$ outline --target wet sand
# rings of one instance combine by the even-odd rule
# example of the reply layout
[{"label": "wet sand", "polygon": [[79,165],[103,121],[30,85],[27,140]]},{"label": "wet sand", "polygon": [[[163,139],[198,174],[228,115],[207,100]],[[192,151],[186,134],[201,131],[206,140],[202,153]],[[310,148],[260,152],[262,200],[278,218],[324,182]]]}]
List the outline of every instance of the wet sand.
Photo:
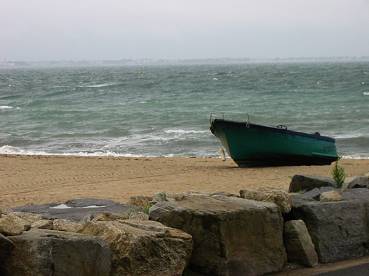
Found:
[{"label": "wet sand", "polygon": [[[224,191],[234,193],[238,193],[240,189],[261,187],[282,189],[287,190],[292,176],[296,174],[305,174],[330,176],[331,166],[300,166],[257,168],[238,168],[234,162],[229,159],[225,162],[217,158],[131,158],[93,157],[38,156],[0,155],[0,207],[4,208],[18,206],[26,204],[36,204],[54,202],[63,202],[72,198],[91,197],[109,199],[126,203],[132,195],[151,195],[157,192],[164,191],[171,193],[191,191],[210,192]],[[348,176],[361,175],[369,172],[369,160],[342,160],[341,164],[345,169]]]}]

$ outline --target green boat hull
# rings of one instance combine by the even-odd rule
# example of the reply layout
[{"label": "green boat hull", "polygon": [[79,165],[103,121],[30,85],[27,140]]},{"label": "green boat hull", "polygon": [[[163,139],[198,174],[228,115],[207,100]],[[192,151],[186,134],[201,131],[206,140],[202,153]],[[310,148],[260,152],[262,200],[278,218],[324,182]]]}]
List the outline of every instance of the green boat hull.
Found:
[{"label": "green boat hull", "polygon": [[214,119],[211,123],[211,130],[214,135],[219,138],[222,144],[230,156],[240,167],[249,166],[269,166],[292,165],[323,165],[330,164],[338,159],[334,138],[327,137],[316,134],[308,134],[280,128],[276,128],[241,122],[237,122],[220,119]]}]

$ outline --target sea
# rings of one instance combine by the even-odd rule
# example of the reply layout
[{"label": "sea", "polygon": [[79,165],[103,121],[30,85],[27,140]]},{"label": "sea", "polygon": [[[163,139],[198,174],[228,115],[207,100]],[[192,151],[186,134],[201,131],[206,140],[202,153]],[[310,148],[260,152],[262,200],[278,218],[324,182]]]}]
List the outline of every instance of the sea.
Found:
[{"label": "sea", "polygon": [[153,156],[181,156],[190,157],[219,156],[220,143],[209,131],[209,118],[211,113],[219,117],[236,120],[249,120],[253,123],[275,126],[280,124],[287,125],[288,129],[311,133],[318,132],[335,138],[339,155],[348,158],[369,158],[369,62],[264,62],[208,64],[167,64],[43,66],[10,66],[0,69],[0,154],[72,155],[85,156],[126,156],[130,157]]}]

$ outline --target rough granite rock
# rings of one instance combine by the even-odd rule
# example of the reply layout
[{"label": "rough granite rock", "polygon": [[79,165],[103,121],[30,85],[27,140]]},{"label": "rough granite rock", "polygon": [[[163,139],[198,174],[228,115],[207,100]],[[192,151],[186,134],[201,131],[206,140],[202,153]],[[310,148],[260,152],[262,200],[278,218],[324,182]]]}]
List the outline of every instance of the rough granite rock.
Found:
[{"label": "rough granite rock", "polygon": [[[347,195],[345,191],[342,196],[351,199],[349,200],[331,202],[310,201],[293,207],[290,215],[295,219],[302,219],[305,223],[308,229],[321,263],[326,263],[364,256],[369,254],[369,242],[368,215],[369,205],[368,203],[369,195],[362,195],[366,197],[366,201],[359,199],[352,199],[356,196],[351,193]],[[360,189],[352,189],[352,191]]]},{"label": "rough granite rock", "polygon": [[84,234],[99,236],[109,244],[113,253],[112,258],[112,268],[111,275],[143,275],[147,276],[170,275],[181,275],[190,257],[192,249],[192,239],[190,235],[180,230],[167,227],[155,221],[123,220],[117,221],[94,221],[88,222],[80,232]]},{"label": "rough granite rock", "polygon": [[3,215],[0,219],[0,233],[1,233],[7,236],[18,235],[25,231],[29,230],[31,227],[29,222],[19,217],[12,213],[7,213],[9,214]]},{"label": "rough granite rock", "polygon": [[53,230],[53,222],[52,220],[42,219],[37,221],[36,221],[31,224],[31,228],[42,229],[46,229]]},{"label": "rough granite rock", "polygon": [[312,190],[302,193],[290,193],[289,196],[291,200],[291,204],[292,208],[295,208],[300,206],[308,202],[313,201],[319,201],[320,197],[322,193],[335,190],[335,188],[331,187],[322,187],[320,188],[315,188]]},{"label": "rough granite rock", "polygon": [[348,181],[347,188],[369,188],[369,176],[357,176],[359,177],[354,177],[349,183]]},{"label": "rough granite rock", "polygon": [[156,193],[153,197],[152,202],[154,204],[158,202],[165,201],[169,200],[167,198],[167,194],[164,192],[160,192]]},{"label": "rough granite rock", "polygon": [[283,221],[280,210],[274,203],[254,201],[235,197],[219,196],[211,196],[190,194],[177,201],[160,202],[150,208],[150,219],[159,221],[166,225],[180,229],[192,235],[194,246],[189,268],[194,271],[210,275],[258,275],[281,270],[286,260],[286,255],[283,243]]},{"label": "rough granite rock", "polygon": [[309,191],[315,188],[319,188],[327,186],[330,187],[336,187],[334,180],[328,177],[313,176],[303,175],[294,175],[292,179],[289,187],[289,191],[290,193],[294,193],[304,191]]},{"label": "rough granite rock", "polygon": [[288,258],[288,262],[297,263],[305,266],[312,267],[318,265],[318,256],[316,252],[309,233],[304,222],[301,220],[292,220],[285,223],[284,232],[284,240]]},{"label": "rough granite rock", "polygon": [[49,230],[37,230],[26,231],[21,235],[10,237],[15,246],[11,254],[4,265],[5,275],[28,275],[32,276],[44,275],[65,276],[69,275],[90,276],[106,276],[110,274],[111,252],[105,242],[97,238],[79,234]]},{"label": "rough granite rock", "polygon": [[342,192],[342,195],[344,200],[353,201],[360,201],[369,204],[369,189],[365,188],[357,188],[353,189],[347,189]]},{"label": "rough granite rock", "polygon": [[240,190],[240,197],[242,198],[254,200],[258,201],[271,202],[275,203],[280,209],[282,213],[286,213],[290,212],[291,208],[291,200],[288,193],[284,191],[280,190],[253,190],[248,189],[244,190]]},{"label": "rough granite rock", "polygon": [[122,220],[130,218],[128,214],[119,214],[109,213],[103,212],[105,213],[100,213],[93,216],[90,221],[105,221]]},{"label": "rough granite rock", "polygon": [[149,220],[149,215],[143,212],[133,212],[129,215],[129,219],[142,220]]},{"label": "rough granite rock", "polygon": [[336,190],[331,190],[333,191],[329,191],[321,193],[319,199],[322,202],[339,201],[343,200],[341,193]]},{"label": "rough granite rock", "polygon": [[41,215],[27,212],[13,212],[11,213],[27,221],[31,224],[42,219],[42,217]]},{"label": "rough granite rock", "polygon": [[147,208],[147,206],[151,206],[151,202],[153,199],[153,197],[149,196],[131,196],[128,204],[144,208]]},{"label": "rough granite rock", "polygon": [[40,214],[42,218],[49,219],[66,219],[78,222],[84,220],[88,216],[93,216],[100,213],[113,213],[122,215],[126,214],[127,218],[131,212],[136,211],[141,211],[140,207],[120,203],[109,200],[102,199],[88,198],[82,198],[78,199],[74,199],[67,201],[63,203],[54,203],[38,205],[29,205],[13,208],[13,211],[28,212],[36,214]]},{"label": "rough granite rock", "polygon": [[2,270],[2,268],[5,258],[10,255],[11,252],[14,247],[14,245],[12,241],[6,237],[1,234],[0,235],[0,273]]},{"label": "rough granite rock", "polygon": [[54,220],[53,221],[53,230],[64,231],[69,232],[73,232],[77,233],[79,231],[83,228],[83,224],[81,223],[75,222],[65,219],[56,219]]}]

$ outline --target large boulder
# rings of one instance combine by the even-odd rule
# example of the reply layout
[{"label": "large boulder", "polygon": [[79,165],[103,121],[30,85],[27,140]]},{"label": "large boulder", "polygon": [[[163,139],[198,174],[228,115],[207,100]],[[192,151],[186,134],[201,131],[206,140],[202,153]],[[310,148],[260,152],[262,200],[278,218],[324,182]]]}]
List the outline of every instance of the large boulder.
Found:
[{"label": "large boulder", "polygon": [[25,231],[29,230],[31,228],[31,224],[26,220],[19,217],[12,213],[8,213],[1,216],[0,221],[0,233],[1,233],[8,236],[14,235],[18,235]]},{"label": "large boulder", "polygon": [[[319,257],[320,262],[325,263],[338,261],[367,255],[369,252],[369,232],[368,225],[369,225],[367,213],[368,213],[368,202],[361,200],[345,200],[341,201],[326,202],[314,201],[308,201],[293,207],[291,212],[291,216],[296,219],[302,219],[305,223],[309,231]],[[343,196],[345,199],[345,192]]]},{"label": "large boulder", "polygon": [[258,201],[271,202],[275,203],[280,209],[282,213],[286,213],[290,212],[291,208],[291,201],[288,193],[282,190],[256,190],[246,189],[244,190],[240,190],[240,197],[242,198],[254,200]]},{"label": "large boulder", "polygon": [[294,193],[290,193],[289,196],[291,200],[291,207],[294,208],[298,207],[308,202],[315,201],[319,201],[322,194],[326,192],[335,191],[336,189],[332,187],[323,187],[319,188],[315,188],[306,192]]},{"label": "large boulder", "polygon": [[296,263],[306,266],[312,267],[318,265],[318,257],[313,244],[310,236],[305,224],[302,220],[293,220],[285,222],[284,233],[284,238],[288,259],[289,262]]},{"label": "large boulder", "polygon": [[112,275],[145,275],[149,276],[168,275],[181,275],[190,257],[192,249],[192,239],[190,235],[179,230],[167,227],[155,221],[130,220],[96,221],[91,221],[86,224],[81,233],[100,237],[108,243],[113,252],[112,259]]},{"label": "large boulder", "polygon": [[87,276],[94,275],[98,276],[109,275],[110,271],[111,257],[111,253],[106,243],[98,238],[85,235],[49,230],[33,230],[25,232],[21,235],[10,237],[15,246],[4,265],[5,275],[48,275],[61,276],[74,275]]},{"label": "large boulder", "polygon": [[37,221],[42,219],[41,215],[32,213],[24,212],[11,212],[12,214],[18,216],[16,217],[22,218],[22,219],[27,221],[31,224]]},{"label": "large boulder", "polygon": [[57,219],[53,220],[53,230],[63,231],[70,232],[77,232],[83,228],[83,223],[75,222],[65,219]]},{"label": "large boulder", "polygon": [[42,229],[46,229],[53,230],[53,222],[52,220],[42,219],[37,221],[36,221],[31,224],[31,228]]},{"label": "large boulder", "polygon": [[54,203],[38,205],[29,205],[17,207],[12,209],[13,211],[22,212],[32,213],[40,215],[45,219],[65,219],[75,221],[82,221],[85,217],[89,216],[93,216],[102,213],[114,213],[129,216],[130,213],[134,212],[141,211],[142,208],[135,206],[120,203],[109,200],[102,199],[88,198],[82,198],[78,199],[74,199],[67,201],[63,203]]},{"label": "large boulder", "polygon": [[294,193],[304,191],[309,191],[315,189],[313,188],[330,187],[336,187],[336,184],[333,179],[332,179],[328,177],[315,176],[303,175],[294,175],[290,183],[289,190],[290,193]]},{"label": "large boulder", "polygon": [[347,188],[369,188],[369,176],[357,176],[359,177],[355,177],[350,180],[347,185]]},{"label": "large boulder", "polygon": [[0,274],[2,271],[2,267],[6,258],[9,256],[14,246],[13,242],[9,239],[1,234],[0,235]]},{"label": "large boulder", "polygon": [[191,270],[210,275],[258,275],[281,270],[286,260],[286,255],[283,243],[283,221],[281,213],[277,205],[273,203],[257,201],[219,195],[209,196],[198,194],[189,194],[183,196],[180,200],[160,202],[150,208],[150,219],[159,221],[166,225],[180,229],[192,235],[194,243],[194,247],[190,263]]}]

